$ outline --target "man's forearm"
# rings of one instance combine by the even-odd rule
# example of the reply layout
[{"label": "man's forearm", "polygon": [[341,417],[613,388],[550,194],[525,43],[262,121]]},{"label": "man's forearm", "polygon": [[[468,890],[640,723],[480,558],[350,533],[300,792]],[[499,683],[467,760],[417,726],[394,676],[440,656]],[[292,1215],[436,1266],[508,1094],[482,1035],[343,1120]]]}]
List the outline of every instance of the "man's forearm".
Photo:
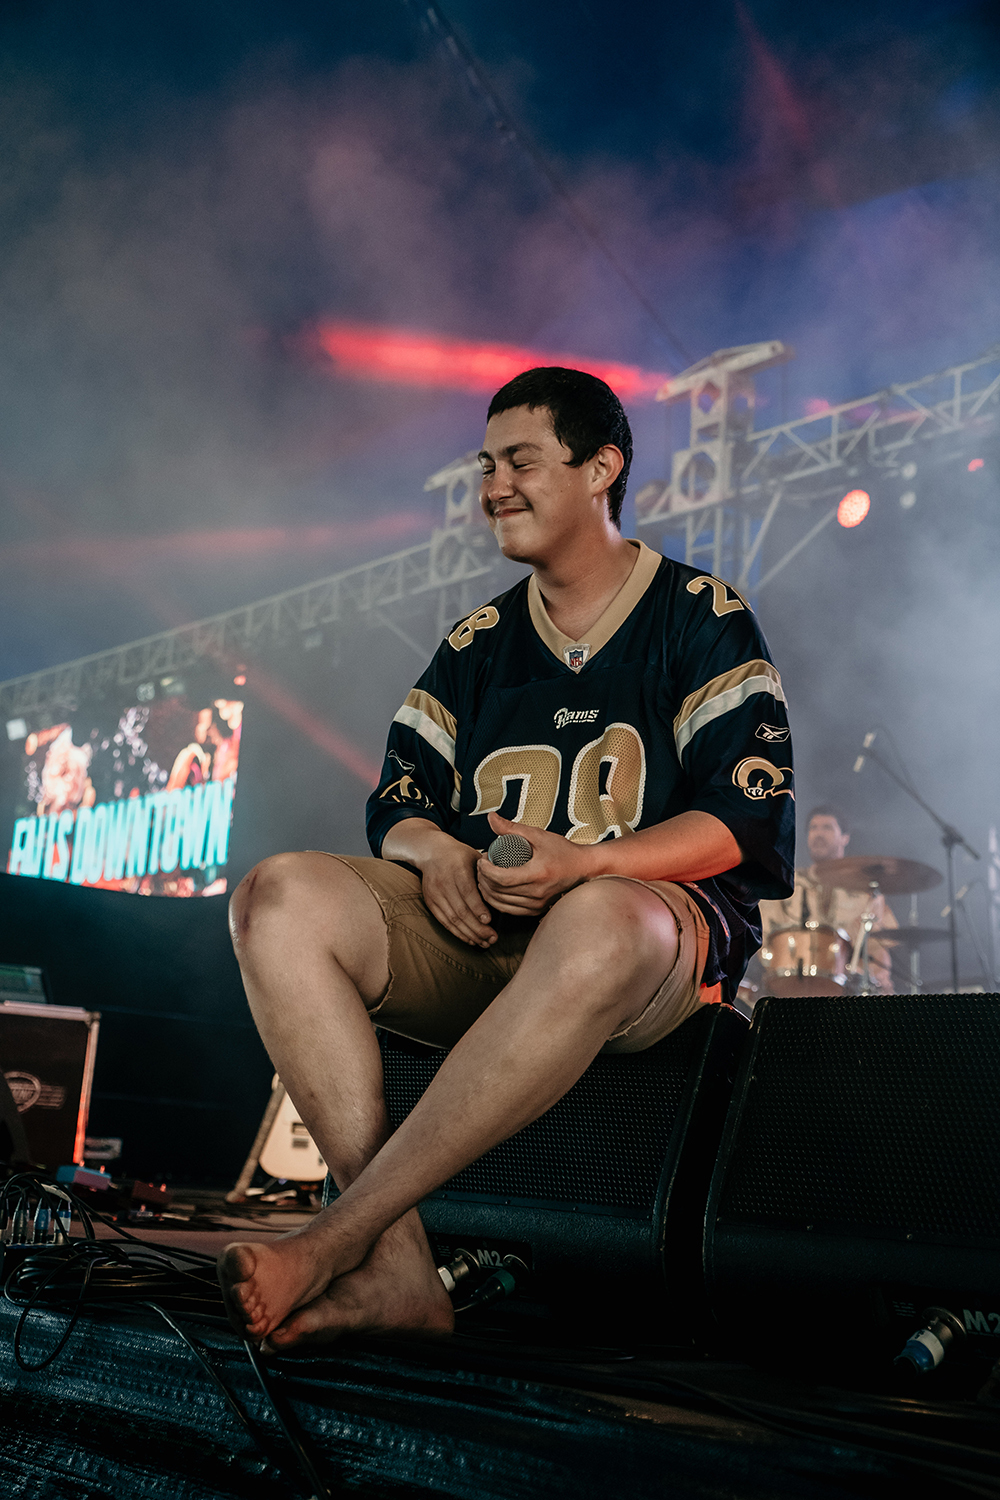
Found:
[{"label": "man's forearm", "polygon": [[428,819],[403,817],[391,827],[384,837],[380,856],[384,859],[404,862],[422,870],[426,861],[456,841],[435,823]]},{"label": "man's forearm", "polygon": [[586,853],[593,867],[585,878],[601,875],[622,875],[645,880],[658,879],[681,881],[704,879],[734,868],[742,862],[743,856],[737,841],[726,825],[709,813],[695,810],[680,814],[664,822],[626,836],[589,846]]},{"label": "man's forearm", "polygon": [[[572,884],[602,875],[623,875],[641,879],[694,880],[708,878],[738,865],[742,860],[741,850],[729,828],[711,814],[692,810],[647,829],[593,845],[561,844],[568,856],[571,852],[576,869]],[[387,832],[381,850],[383,858],[403,861],[423,871],[428,862],[443,855],[458,842],[427,818],[404,818]]]}]

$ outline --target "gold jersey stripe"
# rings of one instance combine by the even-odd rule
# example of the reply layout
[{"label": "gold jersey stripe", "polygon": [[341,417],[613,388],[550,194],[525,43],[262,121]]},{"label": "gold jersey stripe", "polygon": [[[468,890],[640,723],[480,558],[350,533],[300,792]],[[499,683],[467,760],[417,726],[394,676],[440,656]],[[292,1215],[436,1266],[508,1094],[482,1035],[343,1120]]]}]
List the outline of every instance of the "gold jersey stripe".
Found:
[{"label": "gold jersey stripe", "polygon": [[782,703],[786,702],[779,675],[775,667],[764,660],[758,659],[746,663],[713,679],[695,692],[686,697],[673,724],[675,743],[678,756],[698,731],[708,723],[739,707],[753,695],[759,693],[769,694]]},{"label": "gold jersey stripe", "polygon": [[411,727],[434,748],[438,751],[452,767],[455,763],[455,744],[457,732],[457,720],[440,702],[427,692],[415,688],[410,691],[401,707],[394,716],[394,721]]}]

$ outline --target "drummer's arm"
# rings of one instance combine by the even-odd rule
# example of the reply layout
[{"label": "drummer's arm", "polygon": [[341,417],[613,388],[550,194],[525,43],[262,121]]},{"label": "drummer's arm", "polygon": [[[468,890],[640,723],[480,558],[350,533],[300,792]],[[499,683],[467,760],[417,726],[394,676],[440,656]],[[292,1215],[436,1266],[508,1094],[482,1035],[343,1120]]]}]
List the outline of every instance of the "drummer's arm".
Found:
[{"label": "drummer's arm", "polygon": [[[902,954],[903,950],[896,948],[888,949],[873,939],[869,946],[869,956],[872,975],[881,990],[886,993],[893,993],[893,978],[891,968],[891,953],[896,952]],[[897,928],[899,924],[891,908],[885,903],[884,898],[879,897],[880,908],[873,933]]]},{"label": "drummer's arm", "polygon": [[762,933],[762,942],[766,945],[769,937],[772,932],[790,924],[786,911],[787,902],[775,900],[761,900],[759,905]]}]

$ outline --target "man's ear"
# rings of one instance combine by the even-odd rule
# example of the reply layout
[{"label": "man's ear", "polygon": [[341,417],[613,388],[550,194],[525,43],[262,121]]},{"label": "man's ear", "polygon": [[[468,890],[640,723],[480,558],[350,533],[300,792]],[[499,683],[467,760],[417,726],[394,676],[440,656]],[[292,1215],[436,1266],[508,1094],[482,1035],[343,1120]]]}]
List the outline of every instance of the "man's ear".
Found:
[{"label": "man's ear", "polygon": [[849,843],[851,835],[849,834],[842,835],[845,849]]},{"label": "man's ear", "polygon": [[614,444],[605,444],[600,448],[591,461],[599,492],[609,489],[621,473],[624,466],[624,456]]}]

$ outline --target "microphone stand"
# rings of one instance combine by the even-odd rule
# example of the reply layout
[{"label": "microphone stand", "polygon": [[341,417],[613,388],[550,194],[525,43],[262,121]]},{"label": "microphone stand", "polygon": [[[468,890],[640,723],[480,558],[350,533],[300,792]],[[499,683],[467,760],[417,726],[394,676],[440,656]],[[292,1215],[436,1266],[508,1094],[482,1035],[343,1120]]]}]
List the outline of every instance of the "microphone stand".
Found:
[{"label": "microphone stand", "polygon": [[962,847],[973,859],[980,860],[980,855],[967,841],[958,830],[944,821],[902,776],[872,748],[867,748],[864,752],[865,757],[872,759],[923,809],[938,827],[946,854],[949,934],[952,983],[952,992],[957,994],[959,986],[957,917],[955,895],[954,854],[956,847]]}]

